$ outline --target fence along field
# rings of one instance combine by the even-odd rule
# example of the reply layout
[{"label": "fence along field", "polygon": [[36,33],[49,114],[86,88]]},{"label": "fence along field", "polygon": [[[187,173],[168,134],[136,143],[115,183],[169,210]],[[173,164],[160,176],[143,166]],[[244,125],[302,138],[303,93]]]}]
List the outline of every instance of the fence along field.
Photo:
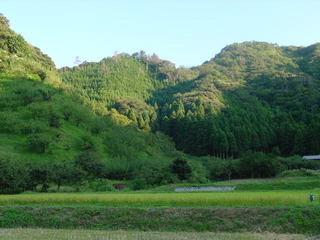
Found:
[{"label": "fence along field", "polygon": [[311,203],[309,199],[310,190],[306,191],[277,191],[243,192],[217,192],[177,193],[49,193],[31,194],[9,195],[0,195],[0,205],[26,205],[30,204],[41,205],[102,205],[108,207],[124,207],[169,206],[202,207],[226,207],[275,206],[300,206],[319,205],[319,190],[311,190],[316,196],[316,201]]}]

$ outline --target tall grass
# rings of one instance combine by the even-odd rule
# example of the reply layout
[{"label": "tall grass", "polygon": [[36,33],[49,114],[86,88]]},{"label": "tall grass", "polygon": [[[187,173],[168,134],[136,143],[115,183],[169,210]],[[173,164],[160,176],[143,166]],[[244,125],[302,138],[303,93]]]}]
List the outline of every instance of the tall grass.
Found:
[{"label": "tall grass", "polygon": [[53,205],[102,205],[108,207],[137,207],[160,206],[210,207],[240,207],[273,206],[291,206],[320,205],[319,196],[317,196],[317,190],[313,192],[317,197],[316,201],[310,203],[309,198],[309,191],[272,191],[268,192],[229,192],[207,193],[127,193],[109,194],[87,193],[83,194],[77,193],[56,193],[9,195],[0,195],[0,205],[26,205],[30,204]]}]

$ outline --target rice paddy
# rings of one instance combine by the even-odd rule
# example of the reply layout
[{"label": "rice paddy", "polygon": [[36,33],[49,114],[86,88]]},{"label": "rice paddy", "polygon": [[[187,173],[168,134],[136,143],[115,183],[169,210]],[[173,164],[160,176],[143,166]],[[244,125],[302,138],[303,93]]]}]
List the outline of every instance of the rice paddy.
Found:
[{"label": "rice paddy", "polygon": [[310,202],[309,197],[310,191],[291,191],[237,192],[183,193],[42,193],[37,193],[14,195],[0,195],[0,205],[94,205],[110,207],[197,207],[253,207],[276,206],[300,206],[319,205],[319,191],[315,190],[311,192],[316,195],[316,201]]},{"label": "rice paddy", "polygon": [[[282,190],[258,191],[206,192],[116,192],[94,193],[27,193],[15,195],[0,195],[1,212],[0,217],[0,238],[5,240],[18,239],[53,239],[57,240],[70,239],[80,239],[96,240],[100,239],[125,240],[160,240],[164,239],[181,240],[193,239],[197,240],[226,240],[237,239],[256,240],[272,239],[276,240],[307,239],[318,239],[294,234],[319,234],[320,188],[309,190]],[[317,197],[312,203],[309,198],[311,192]],[[28,229],[20,229],[24,226]]]}]

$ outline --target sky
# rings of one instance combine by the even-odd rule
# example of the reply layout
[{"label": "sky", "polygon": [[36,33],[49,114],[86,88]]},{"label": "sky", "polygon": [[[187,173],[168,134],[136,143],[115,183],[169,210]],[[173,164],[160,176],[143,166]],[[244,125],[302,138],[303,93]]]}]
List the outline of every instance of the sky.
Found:
[{"label": "sky", "polygon": [[320,0],[314,0],[27,0],[0,0],[0,12],[8,18],[12,29],[23,36],[29,43],[38,47],[53,59],[57,67],[73,66],[77,55],[83,61],[99,61],[105,57],[124,52],[131,54],[143,50],[149,54],[156,53],[160,58],[168,60],[179,66],[189,67],[199,65],[213,57],[229,44],[246,41],[262,41],[284,45],[308,46],[320,41]]}]

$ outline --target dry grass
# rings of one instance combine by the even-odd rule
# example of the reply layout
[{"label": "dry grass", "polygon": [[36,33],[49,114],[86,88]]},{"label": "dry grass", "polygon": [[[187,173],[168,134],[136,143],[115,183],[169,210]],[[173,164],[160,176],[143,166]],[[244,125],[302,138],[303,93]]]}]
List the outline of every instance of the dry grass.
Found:
[{"label": "dry grass", "polygon": [[157,232],[136,232],[114,231],[103,231],[81,230],[59,230],[37,229],[0,229],[0,239],[3,240],[210,240],[281,240],[292,240],[317,239],[315,238],[309,238],[303,235],[291,234],[257,233],[185,233],[187,232],[179,233]]}]

